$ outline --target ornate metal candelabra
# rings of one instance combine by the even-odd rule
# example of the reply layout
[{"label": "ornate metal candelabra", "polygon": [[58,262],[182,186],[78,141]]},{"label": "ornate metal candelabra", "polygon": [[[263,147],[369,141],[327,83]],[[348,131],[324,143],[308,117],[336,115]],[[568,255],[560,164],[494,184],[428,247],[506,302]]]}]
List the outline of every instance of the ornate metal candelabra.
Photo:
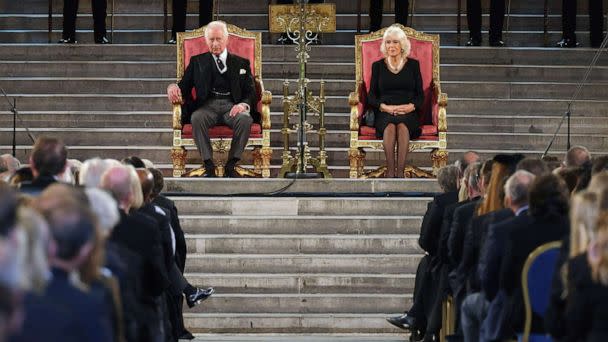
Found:
[{"label": "ornate metal candelabra", "polygon": [[[295,49],[299,65],[299,77],[294,95],[289,95],[289,81],[285,80],[283,88],[283,108],[284,114],[282,131],[284,146],[282,158],[283,162],[279,175],[283,177],[315,178],[321,175],[326,178],[331,178],[327,165],[327,154],[325,150],[325,139],[326,131],[324,123],[325,105],[324,81],[320,81],[320,89],[319,96],[314,96],[308,86],[310,82],[306,75],[306,67],[312,42],[317,40],[320,32],[335,32],[335,4],[323,4],[307,5],[308,0],[297,0],[295,5],[270,5],[269,27],[271,32],[279,33],[286,33],[288,39],[296,44]],[[306,133],[318,133],[319,141],[319,152],[317,157],[313,157],[306,138]],[[289,143],[289,134],[297,132],[298,147],[294,157],[291,154]],[[319,123],[317,131],[307,120],[308,113],[319,114]],[[298,115],[299,119],[297,124],[290,128],[289,115]],[[314,167],[316,173],[306,173],[308,166]]]}]

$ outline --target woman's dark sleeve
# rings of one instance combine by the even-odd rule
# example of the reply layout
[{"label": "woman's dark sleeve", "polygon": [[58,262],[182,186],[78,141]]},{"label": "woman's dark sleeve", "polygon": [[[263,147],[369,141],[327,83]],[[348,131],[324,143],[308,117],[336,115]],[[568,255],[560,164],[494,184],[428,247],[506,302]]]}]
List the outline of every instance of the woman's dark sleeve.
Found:
[{"label": "woman's dark sleeve", "polygon": [[376,62],[372,64],[372,74],[370,84],[369,92],[367,98],[367,104],[371,107],[375,109],[379,109],[381,103],[379,97],[379,91],[378,87],[379,79],[378,81],[379,75],[379,69],[380,63]]},{"label": "woman's dark sleeve", "polygon": [[566,302],[563,296],[565,287],[568,284],[563,284],[562,275],[564,270],[564,266],[567,262],[568,252],[568,248],[562,248],[560,250],[560,254],[555,272],[554,272],[551,286],[549,303],[544,318],[545,328],[552,337],[556,339],[562,339],[566,334],[566,327],[564,315],[565,306]]},{"label": "woman's dark sleeve", "polygon": [[422,80],[420,70],[419,62],[417,60],[413,69],[414,78],[415,84],[414,95],[412,99],[412,104],[414,104],[416,111],[420,110],[423,105],[424,101],[424,95],[422,87]]}]

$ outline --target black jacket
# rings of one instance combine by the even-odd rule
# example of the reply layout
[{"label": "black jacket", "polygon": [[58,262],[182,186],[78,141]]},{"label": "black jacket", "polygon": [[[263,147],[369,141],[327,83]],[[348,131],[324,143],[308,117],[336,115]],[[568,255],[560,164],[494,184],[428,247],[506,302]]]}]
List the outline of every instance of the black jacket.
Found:
[{"label": "black jacket", "polygon": [[[178,84],[186,105],[182,107],[182,124],[189,123],[192,112],[201,107],[209,97],[211,89],[211,83],[213,79],[213,68],[216,68],[216,64],[211,53],[207,52],[202,54],[191,57],[190,62]],[[236,103],[245,103],[249,105],[251,110],[251,115],[255,122],[260,122],[260,116],[256,109],[256,90],[250,67],[250,63],[247,59],[228,53],[226,61],[228,77],[230,81],[232,100]],[[196,90],[196,100],[193,99],[191,94],[193,86]]]},{"label": "black jacket", "polygon": [[429,255],[434,256],[437,254],[438,241],[440,237],[441,225],[442,225],[444,212],[447,206],[456,203],[458,200],[458,194],[457,190],[452,192],[448,192],[438,195],[427,205],[427,209],[422,222],[419,240],[419,244],[423,250],[429,253]]}]

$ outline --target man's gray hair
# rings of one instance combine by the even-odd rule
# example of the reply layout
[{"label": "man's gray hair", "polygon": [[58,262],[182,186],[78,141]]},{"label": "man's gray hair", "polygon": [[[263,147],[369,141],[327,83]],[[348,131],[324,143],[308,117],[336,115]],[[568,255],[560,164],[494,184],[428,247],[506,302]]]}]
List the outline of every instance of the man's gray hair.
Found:
[{"label": "man's gray hair", "polygon": [[530,186],[536,177],[534,174],[525,170],[518,170],[512,175],[508,179],[504,187],[505,195],[510,198],[512,204],[520,206],[527,204],[529,200],[529,190]]},{"label": "man's gray hair", "polygon": [[94,188],[99,187],[103,173],[112,167],[120,164],[119,162],[114,160],[108,159],[93,158],[85,161],[80,169],[79,178],[78,184],[85,187],[90,187]]},{"label": "man's gray hair", "polygon": [[460,169],[456,166],[452,165],[448,165],[439,169],[437,176],[438,183],[444,192],[456,191],[458,188],[458,181],[460,177]]},{"label": "man's gray hair", "polygon": [[587,148],[579,145],[580,146],[574,146],[569,149],[566,154],[565,159],[565,166],[581,166],[585,163],[591,161],[591,154]]},{"label": "man's gray hair", "polygon": [[5,170],[0,170],[0,172],[11,171],[9,172],[13,173],[21,167],[21,164],[19,160],[10,154],[4,154],[0,156],[0,169],[4,166]]},{"label": "man's gray hair", "polygon": [[120,219],[120,215],[118,209],[118,205],[115,199],[107,192],[98,188],[86,188],[85,191],[90,203],[92,203],[91,208],[97,219],[98,227],[105,236],[109,236]]},{"label": "man's gray hair", "polygon": [[218,21],[213,21],[211,22],[206,26],[204,31],[205,37],[207,37],[209,32],[213,29],[221,29],[223,33],[224,37],[228,38],[228,31],[226,23],[224,21],[216,20]]}]

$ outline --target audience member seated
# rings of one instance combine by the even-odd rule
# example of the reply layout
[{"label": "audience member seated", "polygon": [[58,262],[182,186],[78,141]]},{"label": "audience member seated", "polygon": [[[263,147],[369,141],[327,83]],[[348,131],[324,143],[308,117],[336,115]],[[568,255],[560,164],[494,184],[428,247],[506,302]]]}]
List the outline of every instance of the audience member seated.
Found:
[{"label": "audience member seated", "polygon": [[8,183],[11,177],[21,166],[19,160],[9,154],[4,154],[0,156],[0,179]]},{"label": "audience member seated", "polygon": [[[528,224],[515,227],[508,232],[506,239],[505,253],[503,257],[500,272],[500,287],[509,298],[506,308],[510,311],[502,317],[507,320],[515,333],[523,332],[524,308],[521,284],[521,276],[523,265],[530,252],[542,244],[554,241],[560,241],[569,233],[568,212],[568,203],[569,195],[566,185],[558,176],[550,174],[537,177],[532,184],[529,193],[529,212],[531,219]],[[544,329],[541,319],[533,316],[531,333],[543,333]]]},{"label": "audience member seated", "polygon": [[608,171],[608,155],[603,155],[605,156],[601,156],[593,158],[592,165],[592,175],[594,175],[604,171]]},{"label": "audience member seated", "polygon": [[430,266],[437,261],[432,260],[437,257],[437,246],[436,241],[438,240],[444,213],[446,206],[456,203],[458,200],[458,187],[460,183],[460,169],[456,166],[447,166],[442,168],[438,172],[437,179],[443,193],[436,196],[432,201],[428,203],[427,210],[423,218],[420,234],[419,244],[426,254],[420,262],[417,269],[414,292],[413,306],[401,316],[389,317],[387,321],[397,327],[403,329],[411,330],[413,335],[417,335],[418,339],[423,338],[426,328],[427,317],[432,310],[433,286],[430,276],[431,271]]},{"label": "audience member seated", "polygon": [[566,153],[563,163],[564,167],[578,167],[582,166],[586,163],[591,162],[591,155],[589,151],[586,147],[582,146],[572,146]]},{"label": "audience member seated", "polygon": [[[480,157],[476,152],[472,151],[468,151],[463,154],[461,158],[455,162],[455,165],[459,167],[461,174],[464,174],[465,169],[471,164],[480,161]],[[458,201],[463,201],[468,198],[467,189],[465,185],[466,178],[462,177],[460,187]]]},{"label": "audience member seated", "polygon": [[[107,308],[102,301],[92,293],[84,291],[72,283],[69,277],[70,273],[75,272],[83,265],[92,252],[95,236],[95,218],[88,207],[88,203],[79,202],[79,195],[72,193],[77,190],[59,184],[47,188],[37,202],[37,207],[48,222],[52,238],[49,259],[52,275],[45,289],[41,294],[29,293],[25,299],[25,319],[20,333],[13,337],[10,341],[38,341],[42,335],[46,341],[113,341],[113,333]],[[60,196],[70,192],[73,196]]]},{"label": "audience member seated", "polygon": [[[404,177],[405,166],[410,140],[418,138],[421,133],[419,121],[419,113],[424,101],[419,61],[409,57],[411,46],[404,31],[397,26],[391,26],[385,32],[380,49],[385,57],[373,63],[370,86],[367,102],[375,113],[374,123],[376,130],[376,138],[383,138],[383,145],[387,167],[385,178]],[[395,166],[395,147],[397,151],[397,162]]]},{"label": "audience member seated", "polygon": [[524,170],[529,172],[536,176],[539,176],[551,172],[551,170],[548,166],[544,161],[540,159],[527,157],[521,160],[516,166],[516,170]]},{"label": "audience member seated", "polygon": [[597,236],[597,222],[600,214],[599,201],[600,195],[593,192],[584,191],[573,196],[570,209],[570,233],[563,241],[558,262],[558,267],[561,271],[555,273],[553,278],[549,304],[545,316],[545,326],[548,333],[557,340],[566,340],[567,335],[572,335],[578,332],[570,332],[564,316],[569,295],[574,290],[573,286],[579,278],[589,274],[589,267],[587,263],[586,252],[590,242]]},{"label": "audience member seated", "polygon": [[461,320],[463,336],[465,341],[491,340],[490,336],[484,336],[480,339],[481,324],[486,318],[490,302],[497,294],[499,270],[504,250],[504,238],[510,227],[517,226],[522,218],[527,219],[528,201],[528,190],[536,175],[524,170],[518,170],[508,178],[504,186],[504,206],[515,216],[498,221],[488,223],[486,236],[480,246],[479,262],[474,266],[478,269],[469,270],[479,276],[479,288],[468,294],[462,305],[461,312]]},{"label": "audience member seated", "polygon": [[122,165],[118,161],[111,159],[107,159],[93,158],[85,161],[82,166],[78,176],[78,184],[85,187],[90,188],[95,188],[99,187],[102,177],[105,171],[112,167]]},{"label": "audience member seated", "polygon": [[41,136],[35,141],[30,158],[30,165],[34,179],[30,182],[22,182],[19,189],[23,193],[35,196],[39,194],[48,186],[58,181],[58,177],[65,171],[67,160],[67,150],[63,142],[56,138]]},{"label": "audience member seated", "polygon": [[608,309],[608,215],[604,210],[597,223],[597,233],[590,242],[585,254],[570,261],[568,265],[569,286],[571,289],[568,293],[565,316],[566,317],[567,341],[575,341],[598,342],[608,340]]}]

